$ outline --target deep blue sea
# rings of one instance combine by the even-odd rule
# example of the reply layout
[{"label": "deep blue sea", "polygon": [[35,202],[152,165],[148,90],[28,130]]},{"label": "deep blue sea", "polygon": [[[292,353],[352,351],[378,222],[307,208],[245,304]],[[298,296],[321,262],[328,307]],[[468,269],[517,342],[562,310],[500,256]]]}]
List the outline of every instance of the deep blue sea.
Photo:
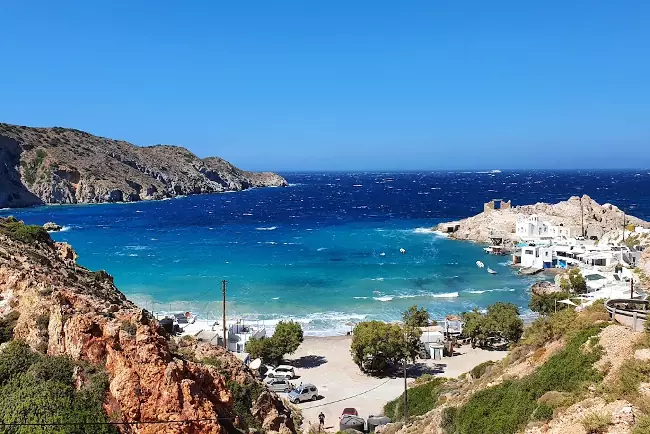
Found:
[{"label": "deep blue sea", "polygon": [[[187,197],[164,201],[121,204],[57,206],[1,211],[37,225],[52,221],[65,226],[65,231],[53,234],[53,239],[70,242],[79,254],[79,263],[92,269],[105,269],[114,276],[117,286],[132,299],[150,311],[189,309],[203,316],[220,315],[221,279],[228,280],[228,310],[231,317],[259,318],[270,325],[282,318],[298,319],[309,334],[327,334],[348,331],[347,321],[365,319],[395,320],[412,303],[427,307],[435,317],[482,307],[497,301],[514,302],[526,315],[530,286],[536,278],[520,278],[507,265],[508,258],[486,256],[480,245],[447,239],[426,230],[440,222],[469,216],[482,211],[483,203],[493,198],[511,199],[514,205],[565,200],[571,195],[588,194],[601,203],[610,202],[639,217],[650,220],[650,175],[647,170],[632,172],[558,172],[540,171],[397,173],[283,173],[292,186],[285,188],[256,189],[243,192]],[[493,276],[474,264],[479,259],[499,273]]]}]

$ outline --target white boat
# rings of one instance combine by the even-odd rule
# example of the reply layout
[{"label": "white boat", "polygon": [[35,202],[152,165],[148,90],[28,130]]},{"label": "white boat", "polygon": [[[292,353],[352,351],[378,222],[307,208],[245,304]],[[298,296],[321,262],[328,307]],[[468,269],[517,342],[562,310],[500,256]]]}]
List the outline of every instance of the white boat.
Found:
[{"label": "white boat", "polygon": [[405,254],[406,252],[407,251],[403,248],[401,248],[399,249],[400,253]]},{"label": "white boat", "polygon": [[476,265],[480,268],[484,268],[484,263],[480,261],[476,261]]},{"label": "white boat", "polygon": [[488,273],[492,274],[496,274],[498,273],[494,270],[488,267],[487,270]]}]

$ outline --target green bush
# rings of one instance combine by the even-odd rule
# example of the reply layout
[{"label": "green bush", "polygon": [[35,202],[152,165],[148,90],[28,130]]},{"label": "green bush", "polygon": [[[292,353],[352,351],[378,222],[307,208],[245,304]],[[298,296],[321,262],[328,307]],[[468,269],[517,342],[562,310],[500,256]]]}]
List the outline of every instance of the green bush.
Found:
[{"label": "green bush", "polygon": [[389,324],[379,321],[364,321],[355,326],[350,351],[353,357],[353,361],[363,370],[372,373],[384,373],[397,366],[407,357],[413,359],[419,351],[421,343],[419,338],[421,334],[420,329],[408,326],[402,327],[397,324]]},{"label": "green bush", "polygon": [[632,431],[632,434],[650,434],[650,416],[645,416],[638,420]]},{"label": "green bush", "polygon": [[532,311],[540,313],[542,315],[548,315],[556,311],[560,311],[570,306],[563,303],[555,303],[558,301],[568,299],[571,295],[567,292],[557,292],[559,293],[542,294],[544,295],[533,294],[529,303],[529,307]]},{"label": "green bush", "polygon": [[535,410],[532,415],[533,419],[537,420],[546,421],[552,419],[554,410],[550,405],[540,404]]},{"label": "green bush", "polygon": [[248,428],[262,429],[260,423],[252,416],[251,409],[256,400],[263,391],[263,387],[260,383],[253,381],[250,383],[242,385],[232,379],[228,379],[226,382],[227,389],[231,391],[233,399],[233,413],[237,415],[244,421]]},{"label": "green bush", "polygon": [[43,227],[35,225],[26,225],[22,222],[17,221],[11,217],[8,219],[0,220],[0,232],[12,239],[18,241],[31,244],[36,242],[51,243],[52,239]]},{"label": "green bush", "polygon": [[[74,363],[70,358],[45,356],[32,352],[26,344],[13,341],[0,354],[0,420],[7,424],[16,423],[50,423],[65,422],[108,422],[102,406],[108,383],[106,375],[95,368],[88,368],[83,363],[77,364],[84,369],[84,374],[90,381],[77,392],[73,378]],[[83,425],[68,425],[59,427],[24,426],[8,432],[15,433],[83,433],[88,431]],[[116,433],[115,428],[110,425],[93,425],[92,433]]]},{"label": "green bush", "polygon": [[13,331],[17,323],[19,316],[19,312],[13,311],[3,318],[0,318],[0,344],[6,342],[10,341],[13,337]]},{"label": "green bush", "polygon": [[455,430],[454,429],[454,423],[458,409],[457,407],[447,407],[442,410],[440,426],[446,434],[453,434]]},{"label": "green bush", "polygon": [[493,361],[486,361],[476,366],[470,371],[472,378],[477,379],[478,379],[484,375],[489,367],[490,367],[495,364],[494,363]]},{"label": "green bush", "polygon": [[[435,408],[442,390],[442,386],[446,381],[441,378],[436,378],[426,383],[412,387],[407,390],[408,406],[408,413],[409,417],[422,415]],[[399,420],[404,418],[404,410],[403,406],[404,398],[404,393],[399,397],[387,403],[384,407],[384,414],[394,421]]]},{"label": "green bush", "polygon": [[582,425],[588,434],[601,434],[607,431],[608,427],[612,422],[610,414],[591,413],[585,416],[581,422]]},{"label": "green bush", "polygon": [[518,432],[538,410],[543,415],[549,414],[547,407],[537,410],[540,406],[551,407],[546,404],[538,404],[537,400],[549,391],[564,391],[569,392],[581,390],[585,384],[601,379],[603,375],[593,368],[593,364],[601,357],[602,349],[589,340],[603,328],[598,325],[581,330],[568,342],[565,348],[552,356],[532,374],[519,380],[507,381],[501,384],[481,391],[473,395],[467,403],[457,410],[453,425],[456,433],[469,434],[480,432],[484,434],[505,434]]}]

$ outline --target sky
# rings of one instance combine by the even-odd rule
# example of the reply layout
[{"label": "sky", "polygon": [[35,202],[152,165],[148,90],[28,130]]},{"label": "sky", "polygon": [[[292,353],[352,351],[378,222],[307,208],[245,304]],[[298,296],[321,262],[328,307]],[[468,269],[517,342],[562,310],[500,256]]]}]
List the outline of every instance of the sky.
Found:
[{"label": "sky", "polygon": [[287,171],[334,170],[399,170],[545,168],[650,168],[650,4],[647,0],[447,1],[282,1],[53,1],[4,0],[0,6],[0,122],[37,126],[65,126],[142,145],[165,143],[185,146],[201,157],[218,155],[245,169]]}]

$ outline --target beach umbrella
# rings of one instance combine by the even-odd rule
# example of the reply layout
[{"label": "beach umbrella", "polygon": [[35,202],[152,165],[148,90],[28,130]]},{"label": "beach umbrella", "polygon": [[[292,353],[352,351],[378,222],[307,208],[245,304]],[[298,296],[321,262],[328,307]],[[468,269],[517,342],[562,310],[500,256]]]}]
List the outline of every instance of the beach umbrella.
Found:
[{"label": "beach umbrella", "polygon": [[570,300],[568,299],[564,299],[566,300],[559,300],[558,303],[563,303],[568,305],[577,306],[577,305]]}]

